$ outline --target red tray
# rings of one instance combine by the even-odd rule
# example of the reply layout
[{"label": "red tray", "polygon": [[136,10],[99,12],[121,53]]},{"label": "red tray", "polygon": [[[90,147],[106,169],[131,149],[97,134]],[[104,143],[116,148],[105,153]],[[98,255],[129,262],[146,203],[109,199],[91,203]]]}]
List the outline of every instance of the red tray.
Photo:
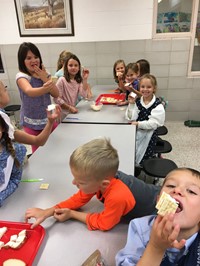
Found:
[{"label": "red tray", "polygon": [[6,243],[10,240],[10,236],[16,234],[25,229],[27,230],[27,237],[25,241],[22,246],[18,249],[14,249],[10,248],[7,249],[3,248],[0,251],[0,265],[2,265],[5,260],[10,259],[20,259],[25,262],[27,266],[31,266],[33,262],[39,248],[45,235],[45,231],[43,227],[41,226],[40,225],[33,229],[30,229],[31,224],[27,223],[12,222],[4,221],[0,221],[0,227],[4,227],[5,226],[8,228],[6,232],[0,240]]},{"label": "red tray", "polygon": [[[126,96],[124,93],[120,93],[122,94],[103,94],[99,95],[97,99],[96,98],[96,103],[109,104],[115,104],[120,101],[124,101]],[[110,101],[107,100],[109,99],[105,99],[108,98],[112,100]]]}]

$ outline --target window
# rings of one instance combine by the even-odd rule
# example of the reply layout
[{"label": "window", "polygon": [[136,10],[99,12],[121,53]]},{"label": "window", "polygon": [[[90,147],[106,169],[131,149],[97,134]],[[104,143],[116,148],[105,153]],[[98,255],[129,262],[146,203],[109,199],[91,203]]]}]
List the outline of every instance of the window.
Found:
[{"label": "window", "polygon": [[188,37],[191,39],[190,54],[188,66],[188,76],[200,76],[200,9],[199,0],[154,0],[154,11],[153,34],[153,39],[166,38],[181,38]]},{"label": "window", "polygon": [[154,37],[156,38],[178,36],[180,37],[184,35],[185,36],[190,36],[191,34],[191,28],[192,15],[193,1],[183,0],[155,0],[154,10],[156,15],[154,17]]}]

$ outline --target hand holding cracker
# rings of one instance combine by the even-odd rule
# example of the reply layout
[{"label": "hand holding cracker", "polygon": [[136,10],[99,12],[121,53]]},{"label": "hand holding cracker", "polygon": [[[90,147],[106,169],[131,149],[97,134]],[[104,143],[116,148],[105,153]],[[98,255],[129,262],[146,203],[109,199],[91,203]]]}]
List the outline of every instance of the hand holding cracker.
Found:
[{"label": "hand holding cracker", "polygon": [[169,213],[171,214],[167,214],[163,217],[159,215],[156,218],[153,225],[150,237],[150,240],[148,244],[149,245],[156,249],[157,254],[160,253],[164,254],[167,248],[173,247],[174,248],[181,249],[185,244],[186,240],[184,239],[178,240],[179,233],[180,231],[180,227],[179,225],[174,223],[174,214]]}]

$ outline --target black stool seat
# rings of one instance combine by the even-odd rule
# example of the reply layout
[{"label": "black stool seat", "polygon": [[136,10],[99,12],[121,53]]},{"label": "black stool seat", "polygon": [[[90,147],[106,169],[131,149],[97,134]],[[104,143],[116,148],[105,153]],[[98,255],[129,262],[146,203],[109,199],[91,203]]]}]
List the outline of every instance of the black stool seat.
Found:
[{"label": "black stool seat", "polygon": [[168,128],[167,130],[166,126],[161,126],[157,128],[157,132],[158,136],[165,135],[168,133]]},{"label": "black stool seat", "polygon": [[21,105],[9,105],[4,108],[4,109],[6,113],[9,117],[13,116],[14,118],[15,126],[18,127],[19,127],[19,123],[16,118],[16,112],[19,111],[20,111]]},{"label": "black stool seat", "polygon": [[15,112],[20,110],[21,106],[22,105],[9,105],[7,106],[3,109],[7,112],[5,113],[10,112]]},{"label": "black stool seat", "polygon": [[154,153],[158,154],[159,155],[163,153],[168,153],[172,151],[172,146],[169,142],[158,137],[158,139],[155,147],[154,148]]},{"label": "black stool seat", "polygon": [[144,172],[148,175],[153,177],[164,178],[165,178],[168,173],[173,170],[177,168],[177,165],[172,160],[161,158],[152,158],[144,161],[142,165],[143,169]]}]

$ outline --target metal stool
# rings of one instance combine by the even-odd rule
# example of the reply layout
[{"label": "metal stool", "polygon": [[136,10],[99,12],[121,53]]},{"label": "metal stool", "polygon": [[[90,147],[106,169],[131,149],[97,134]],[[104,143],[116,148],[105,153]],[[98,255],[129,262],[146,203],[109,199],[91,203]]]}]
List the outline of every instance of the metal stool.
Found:
[{"label": "metal stool", "polygon": [[16,119],[16,112],[20,110],[21,106],[22,105],[9,105],[4,108],[4,109],[6,113],[9,117],[12,116],[14,116],[15,125],[17,126],[18,123]]},{"label": "metal stool", "polygon": [[146,174],[152,177],[154,177],[154,183],[155,183],[157,178],[165,178],[168,173],[173,170],[177,168],[177,166],[175,162],[169,159],[159,158],[152,158],[144,161],[142,165],[142,169],[144,172]]}]

